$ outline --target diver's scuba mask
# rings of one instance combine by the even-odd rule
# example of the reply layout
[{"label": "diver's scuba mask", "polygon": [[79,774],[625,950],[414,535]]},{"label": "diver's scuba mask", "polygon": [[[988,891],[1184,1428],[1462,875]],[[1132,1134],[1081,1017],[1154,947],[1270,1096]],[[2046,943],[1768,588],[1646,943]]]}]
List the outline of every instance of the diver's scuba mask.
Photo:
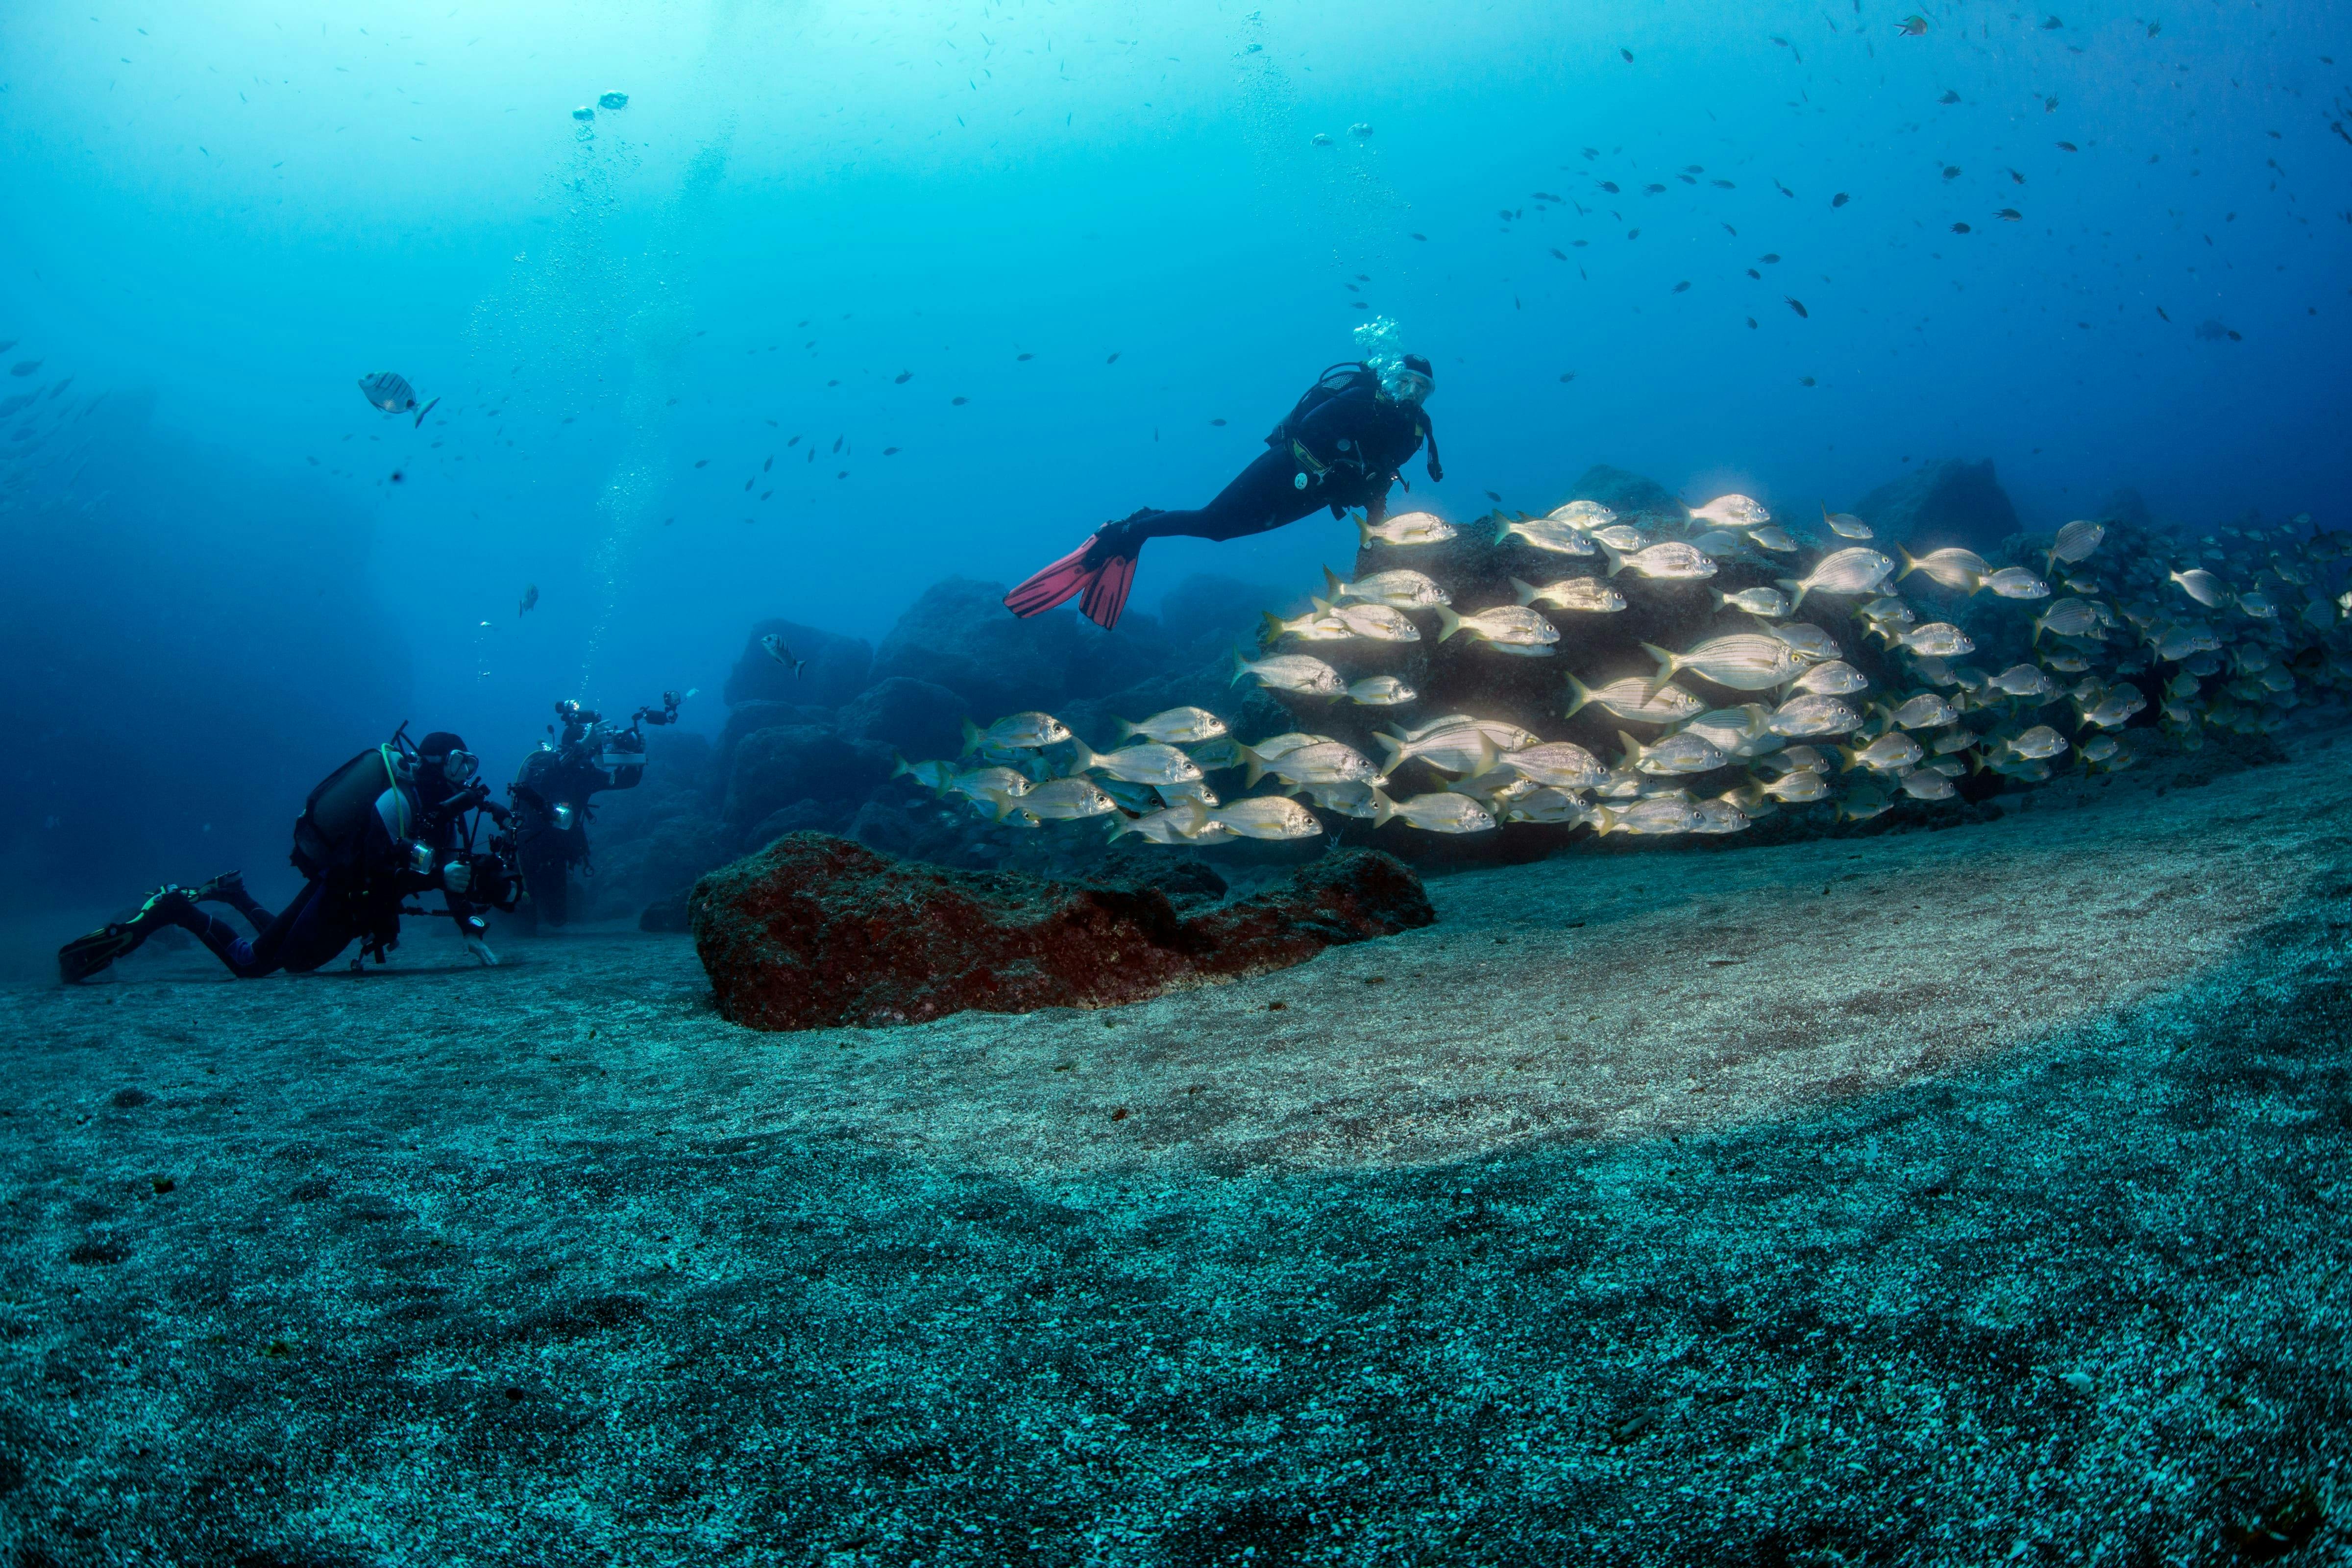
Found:
[{"label": "diver's scuba mask", "polygon": [[479,761],[475,754],[460,750],[453,750],[444,757],[441,767],[444,777],[453,785],[461,785],[468,782],[478,772]]},{"label": "diver's scuba mask", "polygon": [[1418,406],[1433,392],[1433,377],[1413,369],[1406,368],[1395,372],[1387,389],[1394,401]]}]

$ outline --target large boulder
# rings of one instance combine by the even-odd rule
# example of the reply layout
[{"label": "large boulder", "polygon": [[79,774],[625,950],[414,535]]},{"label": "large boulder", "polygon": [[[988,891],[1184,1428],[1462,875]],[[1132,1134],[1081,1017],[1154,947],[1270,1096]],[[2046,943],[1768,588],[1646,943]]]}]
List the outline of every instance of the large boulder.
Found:
[{"label": "large boulder", "polygon": [[741,844],[746,852],[754,853],[782,837],[796,833],[828,830],[839,826],[845,812],[840,805],[804,798],[772,812],[741,834]]},{"label": "large boulder", "polygon": [[1996,479],[1991,460],[1975,463],[1948,459],[1924,464],[1917,471],[1874,489],[1855,503],[1853,510],[1874,529],[1875,544],[1890,552],[1899,545],[1916,554],[1958,545],[1989,555],[2021,527],[2015,508]]},{"label": "large boulder", "polygon": [[2154,527],[2155,521],[2150,508],[2144,496],[2136,488],[2126,486],[2116,489],[2097,510],[2088,515],[2097,520],[2143,530]]},{"label": "large boulder", "polygon": [[[838,707],[865,688],[870,681],[874,653],[868,643],[784,619],[756,622],[723,688],[723,700],[731,707],[758,700],[827,708]],[[797,671],[769,654],[761,640],[770,634],[778,636],[804,666]]]},{"label": "large boulder", "polygon": [[665,895],[684,893],[701,875],[729,860],[737,852],[739,834],[719,819],[688,810],[635,826],[630,835],[606,837],[591,828],[596,838],[593,874],[573,890],[586,918],[602,919],[625,915]]},{"label": "large boulder", "polygon": [[911,758],[955,756],[961,741],[961,723],[967,712],[963,700],[954,691],[935,683],[895,675],[866,689],[841,709],[836,722],[839,732],[846,739],[896,749]]},{"label": "large boulder", "polygon": [[730,823],[751,824],[796,801],[843,802],[856,799],[888,774],[890,763],[887,749],[848,742],[830,726],[790,725],[760,730],[744,738],[733,752],[723,812]]},{"label": "large boulder", "polygon": [[1680,504],[1664,485],[1647,477],[1602,463],[1588,468],[1564,500],[1584,500],[1598,502],[1622,516],[1644,512],[1669,512],[1678,519],[1682,514]]},{"label": "large boulder", "polygon": [[945,687],[962,698],[975,720],[984,724],[1010,712],[1054,707],[1066,700],[1117,689],[1148,675],[1160,659],[1160,643],[1129,632],[1103,633],[1066,607],[1027,619],[1017,618],[1003,607],[1003,584],[952,577],[932,585],[901,617],[878,648],[871,673],[876,681],[900,676]]},{"label": "large boulder", "polygon": [[751,1027],[774,1030],[916,1023],[966,1010],[1024,1012],[1053,1006],[1098,1007],[1129,1004],[1173,989],[1242,977],[1300,963],[1329,945],[1368,940],[1429,924],[1435,918],[1419,881],[1402,864],[1379,852],[1346,851],[1325,857],[1269,892],[1185,918],[1160,889],[1131,883],[1059,882],[1005,873],[961,872],[898,861],[849,840],[803,832],[702,879],[689,900],[696,942],[723,1016]]},{"label": "large boulder", "polygon": [[705,776],[714,795],[723,794],[730,774],[736,749],[745,737],[761,730],[791,726],[829,726],[833,721],[835,710],[810,705],[755,699],[731,708],[715,744],[715,752]]}]

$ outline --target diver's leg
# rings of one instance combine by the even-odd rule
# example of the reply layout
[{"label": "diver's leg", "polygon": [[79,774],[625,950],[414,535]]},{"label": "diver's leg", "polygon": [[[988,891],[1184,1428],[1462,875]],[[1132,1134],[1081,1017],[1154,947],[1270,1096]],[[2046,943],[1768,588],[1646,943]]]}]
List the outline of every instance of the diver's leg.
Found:
[{"label": "diver's leg", "polygon": [[215,878],[204,884],[186,889],[188,898],[196,902],[215,901],[227,903],[239,911],[258,935],[277,918],[249,894],[239,871],[232,871]]},{"label": "diver's leg", "polygon": [[244,976],[254,972],[248,966],[250,944],[236,936],[233,928],[226,921],[205,912],[182,889],[171,889],[152,897],[139,913],[120,928],[133,939],[129,945],[134,947],[164,925],[175,925],[192,932],[236,975]]},{"label": "diver's leg", "polygon": [[1081,612],[1107,630],[1115,626],[1129,594],[1141,545],[1150,538],[1167,536],[1200,537],[1221,542],[1265,531],[1308,515],[1325,503],[1315,487],[1298,488],[1297,461],[1287,453],[1270,450],[1255,460],[1204,508],[1171,513],[1143,510],[1097,533],[1085,559],[1097,569],[1084,588]]},{"label": "diver's leg", "polygon": [[1168,536],[1199,537],[1221,542],[1265,531],[1305,517],[1325,505],[1318,485],[1299,489],[1295,483],[1298,470],[1296,459],[1286,451],[1269,449],[1248,466],[1203,508],[1166,512],[1142,513],[1116,528],[1139,543],[1142,539]]},{"label": "diver's leg", "polygon": [[290,973],[308,973],[331,961],[351,943],[354,934],[322,879],[310,881],[260,936],[249,943],[236,944],[247,951],[241,973],[264,974],[283,969]]},{"label": "diver's leg", "polygon": [[1327,503],[1320,486],[1297,487],[1297,463],[1289,453],[1271,449],[1254,461],[1204,508],[1170,512],[1144,509],[1097,531],[1075,551],[1033,575],[1008,594],[1004,604],[1017,616],[1032,617],[1082,594],[1081,611],[1107,629],[1115,626],[1129,595],[1141,543],[1155,536],[1191,536],[1223,541],[1264,531],[1306,516]]}]

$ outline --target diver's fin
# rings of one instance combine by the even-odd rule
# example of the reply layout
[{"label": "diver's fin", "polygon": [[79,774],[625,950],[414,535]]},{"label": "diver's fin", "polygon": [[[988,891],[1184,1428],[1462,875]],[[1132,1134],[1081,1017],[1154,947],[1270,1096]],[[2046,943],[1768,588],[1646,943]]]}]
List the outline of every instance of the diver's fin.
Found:
[{"label": "diver's fin", "polygon": [[1116,627],[1130,591],[1137,564],[1136,556],[1115,556],[1106,562],[1086,585],[1080,604],[1081,613],[1107,631]]},{"label": "diver's fin", "polygon": [[1006,596],[1003,604],[1018,617],[1028,618],[1043,613],[1091,588],[1104,568],[1088,568],[1082,563],[1095,542],[1091,534],[1086,542],[1015,586]]},{"label": "diver's fin", "polygon": [[143,940],[143,934],[123,922],[111,922],[62,946],[58,955],[60,981],[67,984],[79,984],[108,968],[117,959],[138,946]]},{"label": "diver's fin", "polygon": [[60,980],[67,984],[79,984],[110,966],[115,961],[140,946],[158,925],[173,922],[172,909],[193,910],[179,887],[168,884],[149,894],[136,912],[127,921],[111,921],[66,944],[58,952]]}]

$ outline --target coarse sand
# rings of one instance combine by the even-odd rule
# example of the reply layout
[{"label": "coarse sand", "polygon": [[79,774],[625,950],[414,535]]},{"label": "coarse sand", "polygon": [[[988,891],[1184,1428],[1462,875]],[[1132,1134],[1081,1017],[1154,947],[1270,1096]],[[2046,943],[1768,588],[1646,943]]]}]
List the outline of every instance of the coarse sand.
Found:
[{"label": "coarse sand", "polygon": [[2352,1113],[2342,948],[2352,876],[2352,743],[2313,725],[2269,767],[2071,782],[1990,823],[1775,846],[1589,854],[1432,880],[1439,923],[1259,978],[1101,1012],[963,1016],[908,1028],[758,1035],[719,1021],[688,939],[610,931],[512,943],[495,971],[464,963],[446,931],[420,930],[385,970],[236,983],[199,951],[142,951],[101,984],[0,988],[0,1554],[3,1563],[2193,1562],[2235,1557],[2255,1521],[2315,1561],[2342,1559],[2333,1490],[2352,1428],[2345,1171]]}]

